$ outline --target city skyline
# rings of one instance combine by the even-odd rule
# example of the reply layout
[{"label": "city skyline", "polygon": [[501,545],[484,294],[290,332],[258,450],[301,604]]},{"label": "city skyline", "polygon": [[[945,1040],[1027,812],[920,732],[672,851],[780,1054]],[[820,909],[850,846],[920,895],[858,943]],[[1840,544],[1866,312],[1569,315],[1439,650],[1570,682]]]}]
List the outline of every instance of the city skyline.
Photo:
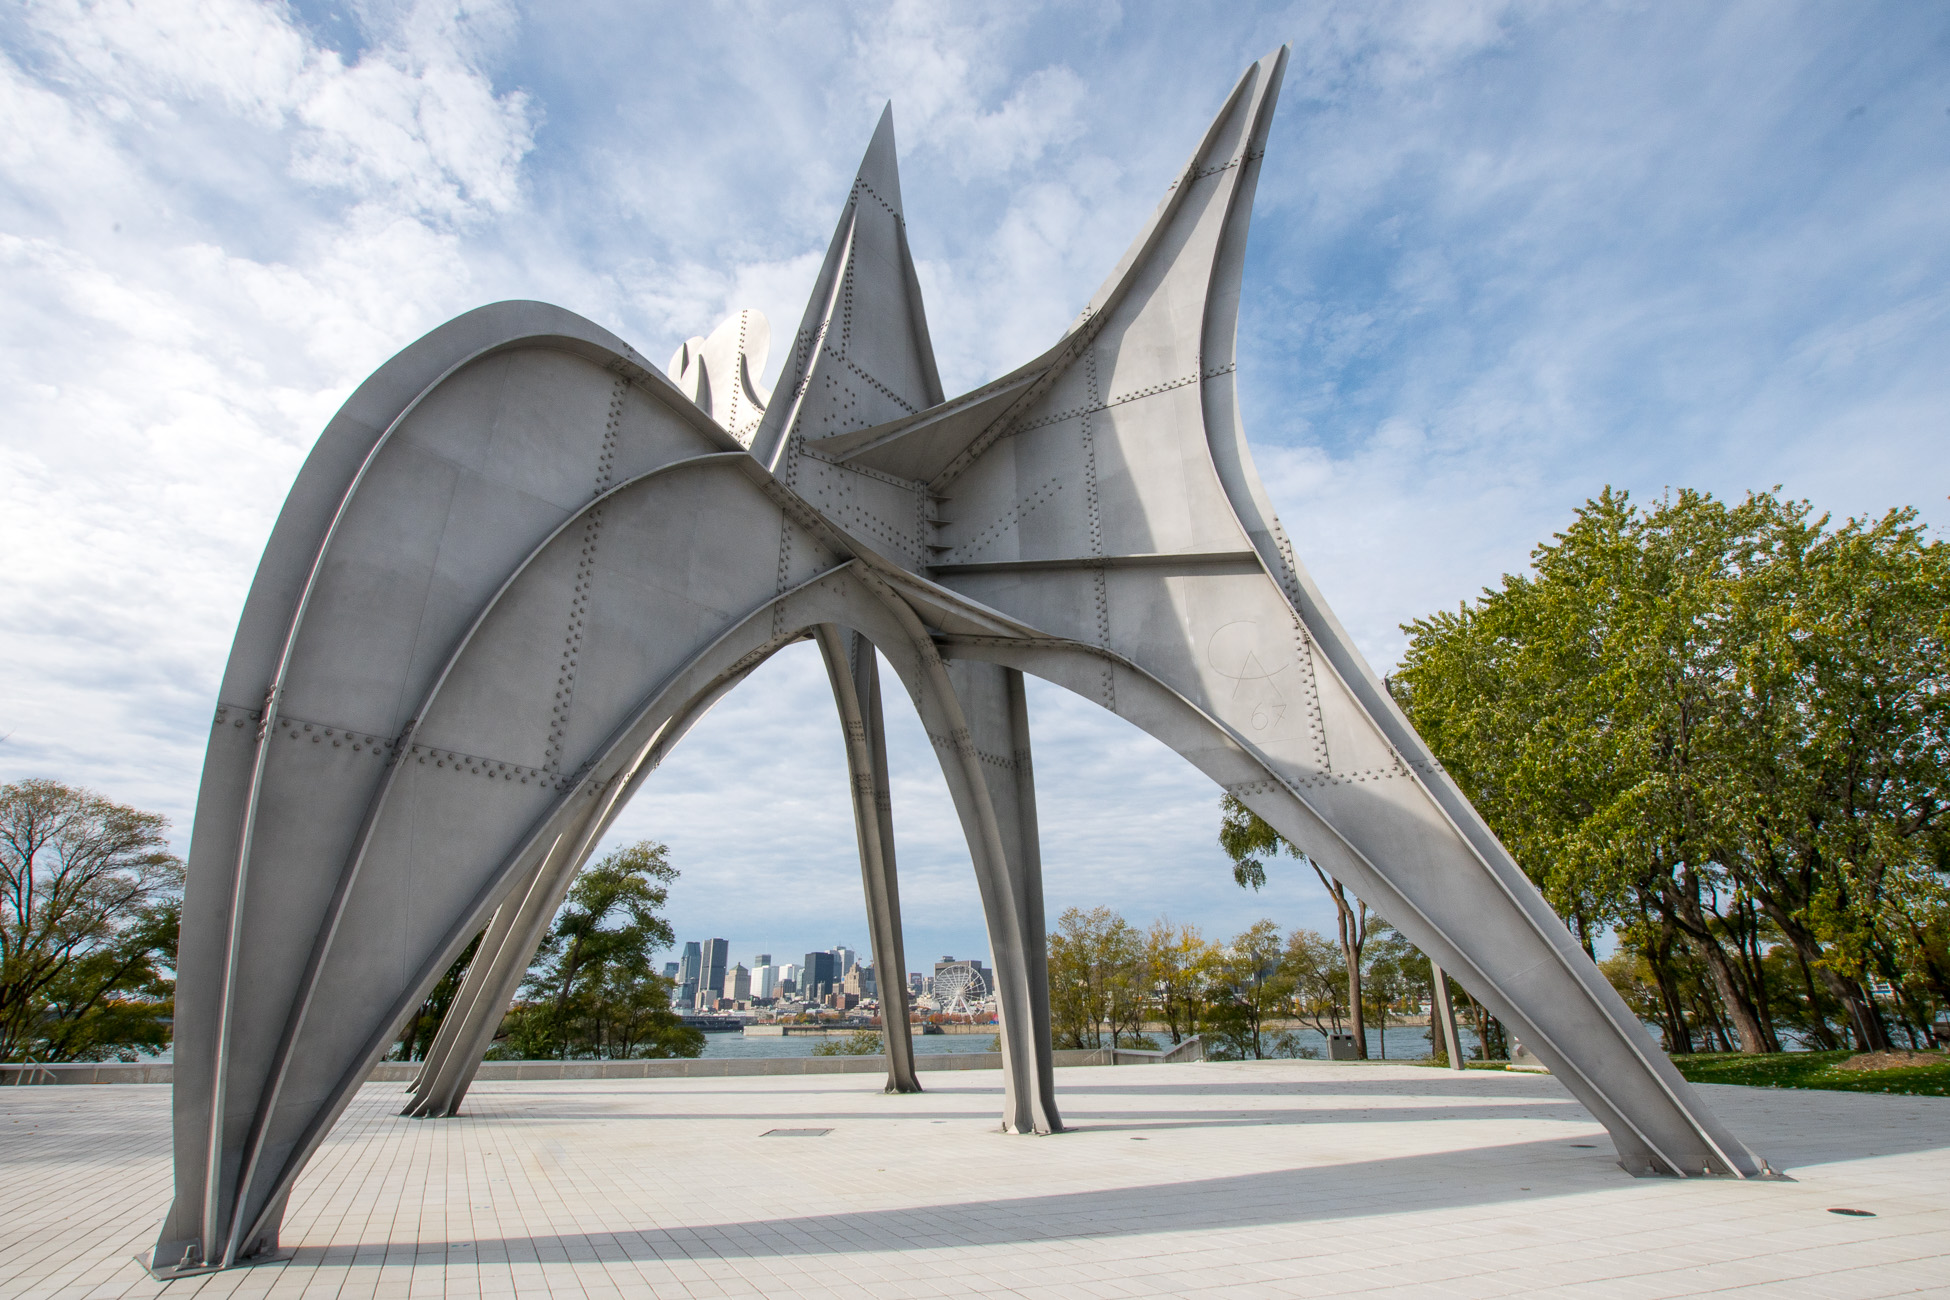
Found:
[{"label": "city skyline", "polygon": [[[878,965],[870,952],[862,952],[840,942],[828,949],[807,951],[800,962],[773,963],[771,951],[756,951],[750,964],[730,958],[717,977],[712,955],[730,952],[729,940],[714,936],[708,939],[679,941],[672,947],[683,954],[678,960],[664,962],[663,974],[673,982],[673,1003],[681,1009],[700,1005],[708,988],[715,988],[721,997],[741,1002],[785,996],[779,986],[786,980],[794,981],[794,999],[818,995],[803,980],[811,958],[831,957],[830,978],[815,979],[832,991],[844,991],[875,999],[880,992]],[[966,964],[987,980],[992,960],[943,954],[937,960],[917,966],[910,955],[910,969],[900,973],[900,983],[918,993],[946,966]],[[852,987],[847,978],[858,970],[873,987]],[[733,992],[741,978],[744,982],[743,992]]]}]

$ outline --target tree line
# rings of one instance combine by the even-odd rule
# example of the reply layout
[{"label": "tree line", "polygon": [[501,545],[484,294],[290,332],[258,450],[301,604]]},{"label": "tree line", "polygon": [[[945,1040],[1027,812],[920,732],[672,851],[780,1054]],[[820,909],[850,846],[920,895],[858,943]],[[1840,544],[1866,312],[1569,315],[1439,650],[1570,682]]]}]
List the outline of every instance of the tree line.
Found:
[{"label": "tree line", "polygon": [[[1233,1060],[1315,1055],[1316,1051],[1302,1031],[1353,1035],[1358,1056],[1367,1056],[1367,1028],[1379,1028],[1379,1047],[1385,1053],[1387,1026],[1416,1015],[1433,994],[1430,964],[1397,932],[1369,914],[1361,944],[1353,948],[1305,928],[1284,933],[1272,919],[1262,919],[1225,942],[1208,941],[1197,927],[1161,917],[1142,930],[1111,908],[1068,908],[1047,937],[1052,1037],[1056,1048],[1157,1047],[1160,1034],[1175,1044],[1202,1034],[1208,1058]],[[1478,1040],[1497,1046],[1486,1025]]]}]

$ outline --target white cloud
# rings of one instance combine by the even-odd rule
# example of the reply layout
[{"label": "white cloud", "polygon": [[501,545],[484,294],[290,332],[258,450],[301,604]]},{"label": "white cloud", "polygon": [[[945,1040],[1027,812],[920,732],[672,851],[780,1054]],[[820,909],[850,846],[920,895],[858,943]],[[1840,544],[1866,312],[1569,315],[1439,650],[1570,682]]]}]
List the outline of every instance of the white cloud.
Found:
[{"label": "white cloud", "polygon": [[[3,728],[11,770],[82,779],[173,813],[182,841],[207,714],[239,604],[271,520],[303,454],[345,391],[404,340],[471,304],[471,272],[452,226],[515,206],[519,159],[531,144],[524,100],[495,91],[460,51],[375,50],[354,66],[310,44],[280,8],[255,4],[42,4],[26,12],[28,44],[0,59],[0,99],[12,124],[0,163],[6,193],[0,251],[11,287],[0,366],[0,455],[11,491],[0,534],[10,576],[0,588],[0,652],[15,669]],[[236,160],[275,160],[281,172],[235,166]]]}]

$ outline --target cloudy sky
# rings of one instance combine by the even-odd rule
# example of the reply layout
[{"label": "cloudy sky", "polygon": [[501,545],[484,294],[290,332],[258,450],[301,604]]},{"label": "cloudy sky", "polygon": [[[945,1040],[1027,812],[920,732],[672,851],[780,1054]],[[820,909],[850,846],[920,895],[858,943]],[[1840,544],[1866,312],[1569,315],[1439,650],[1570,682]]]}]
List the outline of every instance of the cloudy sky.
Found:
[{"label": "cloudy sky", "polygon": [[[539,297],[588,315],[656,358],[745,305],[791,330],[880,106],[894,101],[907,212],[945,382],[952,392],[1005,371],[1051,343],[1115,261],[1245,64],[1283,41],[1294,51],[1259,190],[1239,344],[1248,427],[1277,508],[1328,598],[1384,671],[1401,652],[1400,624],[1493,584],[1607,483],[1646,497],[1683,484],[1726,495],[1776,485],[1840,516],[1913,505],[1938,530],[1950,517],[1950,8],[1902,3],[979,4],[305,3],[25,0],[0,11],[0,778],[54,776],[166,814],[185,849],[204,739],[234,621],[272,519],[316,433],[359,379],[420,333],[486,300]],[[631,808],[617,836],[664,839],[684,874],[672,901],[680,937],[726,936],[737,959],[865,940],[839,736],[815,653],[795,647],[718,708]],[[1049,906],[1113,904],[1139,922],[1165,912],[1223,937],[1260,916],[1320,927],[1330,915],[1311,876],[1282,870],[1258,897],[1238,892],[1215,845],[1217,790],[1150,740],[1081,700],[1032,689]],[[891,722],[909,964],[987,950],[967,860],[925,738],[897,694]]]}]

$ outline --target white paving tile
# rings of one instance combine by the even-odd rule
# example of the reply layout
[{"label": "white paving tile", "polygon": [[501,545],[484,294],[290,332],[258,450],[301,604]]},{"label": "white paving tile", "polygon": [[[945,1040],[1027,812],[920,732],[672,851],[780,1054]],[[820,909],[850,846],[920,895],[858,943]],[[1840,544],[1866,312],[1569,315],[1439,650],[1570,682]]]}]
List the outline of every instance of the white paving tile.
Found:
[{"label": "white paving tile", "polygon": [[[456,1120],[400,1119],[397,1084],[364,1088],[295,1190],[283,1232],[291,1261],[158,1285],[131,1260],[149,1246],[169,1198],[168,1089],[129,1085],[8,1089],[0,1095],[0,1156],[11,1214],[0,1221],[0,1298],[12,1300],[470,1300],[661,1300],[665,1297],[1060,1298],[1553,1294],[1616,1297],[1950,1294],[1950,1100],[1706,1088],[1723,1120],[1794,1182],[1632,1180],[1615,1167],[1601,1129],[1548,1078],[1385,1065],[1273,1062],[1059,1071],[1059,1096],[1072,1132],[1040,1139],[998,1133],[999,1075],[935,1076],[921,1096],[885,1097],[868,1076],[478,1084]],[[831,1127],[824,1138],[763,1138],[778,1127]],[[1830,1215],[1831,1206],[1871,1209],[1874,1219]]]}]

